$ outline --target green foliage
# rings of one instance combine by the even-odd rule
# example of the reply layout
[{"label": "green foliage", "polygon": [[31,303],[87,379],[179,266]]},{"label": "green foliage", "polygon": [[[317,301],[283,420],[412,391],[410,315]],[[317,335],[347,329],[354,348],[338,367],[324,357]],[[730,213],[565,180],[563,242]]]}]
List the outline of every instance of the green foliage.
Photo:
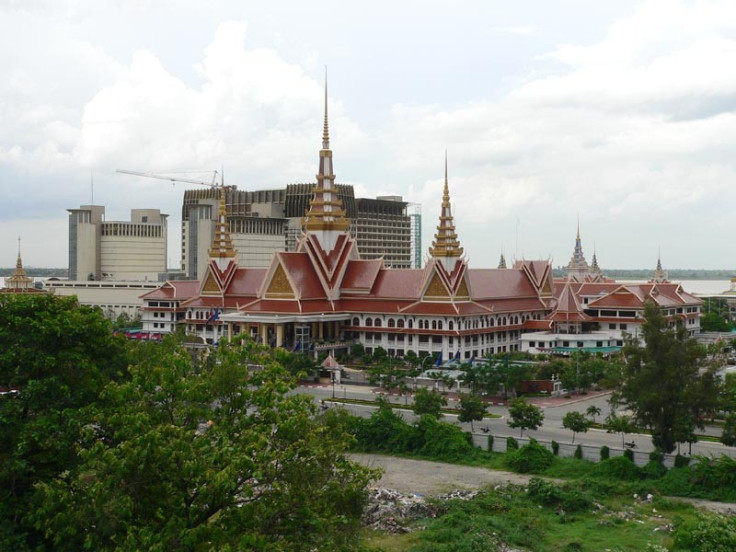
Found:
[{"label": "green foliage", "polygon": [[493,447],[494,439],[493,435],[488,435],[487,441],[488,451],[491,452],[493,451]]},{"label": "green foliage", "polygon": [[708,312],[700,319],[701,330],[705,332],[729,332],[731,329],[731,324],[727,318],[716,312]]},{"label": "green foliage", "polygon": [[520,434],[523,435],[523,431],[527,429],[536,430],[541,426],[544,418],[544,413],[536,406],[527,402],[524,398],[513,400],[509,408],[509,418],[507,422],[510,427],[520,429]]},{"label": "green foliage", "polygon": [[723,427],[721,438],[721,442],[725,445],[730,446],[736,446],[736,413],[731,412],[727,417],[725,421]]},{"label": "green foliage", "polygon": [[635,428],[630,417],[626,415],[619,416],[613,413],[606,418],[607,433],[620,433],[622,437],[622,448],[625,448],[625,437],[626,433],[631,433]]},{"label": "green foliage", "polygon": [[634,454],[633,450],[629,449],[625,449],[622,456],[629,460],[633,463],[634,459]]},{"label": "green foliage", "polygon": [[607,446],[603,445],[600,450],[600,460],[606,460],[610,458],[610,448]]},{"label": "green foliage", "polygon": [[125,338],[112,336],[111,325],[99,309],[79,306],[75,298],[42,294],[16,295],[0,295],[0,387],[18,387],[19,393],[0,396],[0,548],[17,550],[42,545],[43,533],[27,523],[35,495],[34,484],[47,482],[76,465],[75,448],[81,429],[85,424],[84,409],[95,404],[102,389],[109,381],[126,377],[127,354]]},{"label": "green foliage", "polygon": [[676,468],[687,467],[690,463],[691,459],[690,457],[677,454],[674,460],[674,467]]},{"label": "green foliage", "polygon": [[424,414],[415,426],[417,436],[414,442],[417,447],[415,451],[422,455],[449,461],[459,460],[473,452],[472,439],[470,434],[462,431],[462,429],[454,425],[440,422],[433,416]]},{"label": "green foliage", "polygon": [[574,452],[574,458],[579,459],[583,459],[583,453],[582,448],[580,444],[578,444]]},{"label": "green foliage", "polygon": [[634,481],[642,479],[642,475],[641,471],[631,460],[624,456],[617,456],[602,461],[595,465],[591,472],[593,476],[605,479],[613,480]]},{"label": "green foliage", "polygon": [[479,396],[471,394],[463,394],[460,398],[460,411],[457,419],[462,423],[471,422],[471,429],[473,429],[473,422],[482,420],[486,411],[486,405],[484,400]]},{"label": "green foliage", "polygon": [[590,416],[592,420],[593,423],[595,423],[595,418],[600,415],[601,415],[601,409],[595,405],[590,405],[586,410],[586,415]]},{"label": "green foliage", "polygon": [[636,419],[651,430],[653,444],[665,452],[673,452],[677,442],[685,442],[694,436],[694,423],[705,412],[713,408],[717,395],[713,388],[715,382],[712,375],[699,376],[699,367],[705,355],[705,349],[688,337],[686,329],[680,323],[675,330],[669,327],[669,322],[655,304],[648,302],[645,306],[645,322],[640,329],[645,342],[644,347],[628,338],[624,351],[627,362],[623,365],[620,383],[612,400],[627,405],[634,413]]},{"label": "green foliage", "polygon": [[658,464],[662,464],[664,460],[664,452],[663,454],[661,450],[655,449],[649,453],[649,461]]},{"label": "green foliage", "polygon": [[696,550],[700,552],[731,552],[736,549],[736,518],[717,515],[700,515],[697,522],[684,524],[677,526],[674,537],[676,550]]},{"label": "green foliage", "polygon": [[542,473],[551,466],[554,460],[554,456],[550,451],[531,438],[530,443],[513,452],[509,452],[505,459],[506,464],[513,470],[519,473]]},{"label": "green foliage", "polygon": [[518,442],[514,437],[510,436],[506,438],[506,449],[507,451],[514,450],[518,450],[519,446]]},{"label": "green foliage", "polygon": [[591,422],[587,419],[583,413],[572,411],[565,414],[562,421],[563,427],[572,431],[573,433],[573,438],[572,442],[574,443],[576,433],[583,433],[587,432],[591,424]]},{"label": "green foliage", "polygon": [[555,457],[559,455],[559,443],[553,440],[552,439],[551,445],[552,451]]},{"label": "green foliage", "polygon": [[[161,347],[157,354],[130,368],[131,381],[108,383],[103,393],[103,407],[90,410],[78,449],[79,465],[50,482],[38,483],[37,507],[29,519],[49,537],[51,546],[70,550],[119,548],[160,550],[241,547],[267,549],[309,550],[313,549],[354,550],[366,485],[377,473],[352,463],[344,454],[351,438],[334,419],[328,424],[316,416],[312,399],[288,393],[296,383],[275,359],[273,351],[249,341],[236,347],[221,340],[220,346],[200,364],[182,349]],[[247,365],[261,365],[259,370],[249,372]]]},{"label": "green foliage", "polygon": [[441,408],[447,405],[447,400],[445,396],[433,390],[429,390],[425,388],[420,388],[415,392],[414,397],[413,410],[414,414],[421,416],[426,414],[437,418],[441,418]]}]

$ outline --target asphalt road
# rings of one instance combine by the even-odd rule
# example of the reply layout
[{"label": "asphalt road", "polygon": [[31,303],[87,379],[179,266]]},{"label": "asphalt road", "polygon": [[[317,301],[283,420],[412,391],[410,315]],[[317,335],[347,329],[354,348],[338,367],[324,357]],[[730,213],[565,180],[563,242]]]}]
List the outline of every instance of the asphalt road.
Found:
[{"label": "asphalt road", "polygon": [[[611,411],[606,395],[572,397],[569,401],[559,404],[545,404],[544,399],[540,400],[545,417],[543,425],[538,430],[524,432],[524,436],[533,437],[542,441],[555,440],[563,446],[572,443],[573,437],[572,432],[562,427],[562,419],[567,412],[574,411],[584,412],[592,404],[601,409],[603,419]],[[481,422],[474,422],[476,439],[482,439],[485,435],[479,428],[487,428],[494,437],[504,439],[508,436],[519,437],[520,432],[507,426],[508,412],[506,406],[490,406],[486,411],[500,416],[500,418],[487,418]],[[324,399],[327,404],[339,405],[354,414],[364,417],[370,416],[376,406],[332,403],[333,386],[302,386],[297,391],[314,396],[316,400]],[[605,445],[613,449],[622,449],[622,438],[620,434],[611,434],[599,429],[590,429],[587,433],[575,435],[574,445],[578,444],[599,446]],[[376,400],[377,393],[375,388],[363,386],[334,385],[334,395],[336,399]],[[736,448],[703,440],[692,445],[692,455],[716,455],[725,454],[736,457]],[[636,442],[636,453],[648,453],[654,450],[650,436],[646,434],[625,434],[625,442]],[[389,399],[398,407],[411,408],[411,397],[390,396]],[[456,415],[444,414],[444,420],[459,425],[466,431],[471,431],[471,423],[458,423]],[[397,410],[407,422],[413,422],[416,418],[410,410]],[[711,428],[710,433],[720,435],[719,428]],[[681,453],[689,453],[687,446],[682,446]],[[454,406],[453,400],[449,406]]]}]

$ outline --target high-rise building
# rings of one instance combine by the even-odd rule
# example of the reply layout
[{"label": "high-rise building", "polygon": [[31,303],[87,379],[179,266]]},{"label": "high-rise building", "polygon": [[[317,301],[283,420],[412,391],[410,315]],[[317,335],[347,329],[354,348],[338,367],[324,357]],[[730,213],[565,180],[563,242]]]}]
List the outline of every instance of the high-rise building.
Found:
[{"label": "high-rise building", "polygon": [[167,247],[167,215],[162,213],[157,209],[132,209],[130,221],[105,221],[105,206],[84,205],[77,209],[69,209],[69,280],[142,280],[157,281],[158,274],[166,271]]},{"label": "high-rise building", "polygon": [[[313,196],[315,184],[311,183],[288,184],[286,188],[254,191],[242,191],[230,186],[225,187],[226,212],[231,235],[240,267],[267,267],[273,251],[294,251],[303,233],[304,218]],[[406,268],[421,266],[416,260],[421,249],[421,216],[412,218],[407,211],[407,203],[399,196],[384,196],[373,199],[355,198],[353,185],[335,184],[335,194],[341,201],[351,225],[349,229],[364,259],[383,258],[387,267]],[[219,196],[218,189],[185,191],[182,212],[182,270],[192,279],[200,278],[207,264],[207,250],[212,240]]]}]

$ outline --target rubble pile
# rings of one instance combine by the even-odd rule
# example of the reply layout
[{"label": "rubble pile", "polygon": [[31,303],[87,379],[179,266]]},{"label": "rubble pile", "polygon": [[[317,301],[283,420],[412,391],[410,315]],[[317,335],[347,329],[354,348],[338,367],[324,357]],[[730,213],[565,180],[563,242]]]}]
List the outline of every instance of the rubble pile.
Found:
[{"label": "rubble pile", "polygon": [[370,492],[363,518],[364,524],[372,529],[393,533],[403,533],[413,530],[407,526],[406,521],[423,517],[436,517],[440,507],[437,503],[448,500],[470,500],[477,496],[478,491],[472,491],[458,490],[432,497],[434,500],[427,501],[424,496],[413,494],[404,494],[394,489],[382,488],[374,488]]}]

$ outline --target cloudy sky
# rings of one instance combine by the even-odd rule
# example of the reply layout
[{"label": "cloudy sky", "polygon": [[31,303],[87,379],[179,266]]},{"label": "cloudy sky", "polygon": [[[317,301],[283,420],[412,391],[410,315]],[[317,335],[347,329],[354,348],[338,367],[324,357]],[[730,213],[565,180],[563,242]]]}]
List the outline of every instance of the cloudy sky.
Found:
[{"label": "cloudy sky", "polygon": [[343,1],[244,2],[240,0],[0,0],[0,266],[14,265],[18,234],[23,236],[23,259],[28,266],[67,267],[67,209],[89,203],[94,179],[94,203],[106,205],[108,220],[128,219],[131,208],[159,208],[170,214],[169,265],[178,266],[182,185],[116,174],[115,169],[190,173],[189,178],[208,179],[207,172],[224,167],[227,183],[249,190],[314,180],[320,148],[324,65],[329,71],[331,139],[338,181],[353,184],[359,197],[393,193],[423,205],[425,252],[439,214],[445,148],[449,158],[450,189],[459,237],[474,268],[495,266],[502,250],[508,258],[552,258],[556,267],[571,257],[578,217],[587,258],[595,249],[602,268],[653,268],[660,249],[664,266],[736,269],[736,2],[726,1],[630,0],[425,1],[350,3]]}]

